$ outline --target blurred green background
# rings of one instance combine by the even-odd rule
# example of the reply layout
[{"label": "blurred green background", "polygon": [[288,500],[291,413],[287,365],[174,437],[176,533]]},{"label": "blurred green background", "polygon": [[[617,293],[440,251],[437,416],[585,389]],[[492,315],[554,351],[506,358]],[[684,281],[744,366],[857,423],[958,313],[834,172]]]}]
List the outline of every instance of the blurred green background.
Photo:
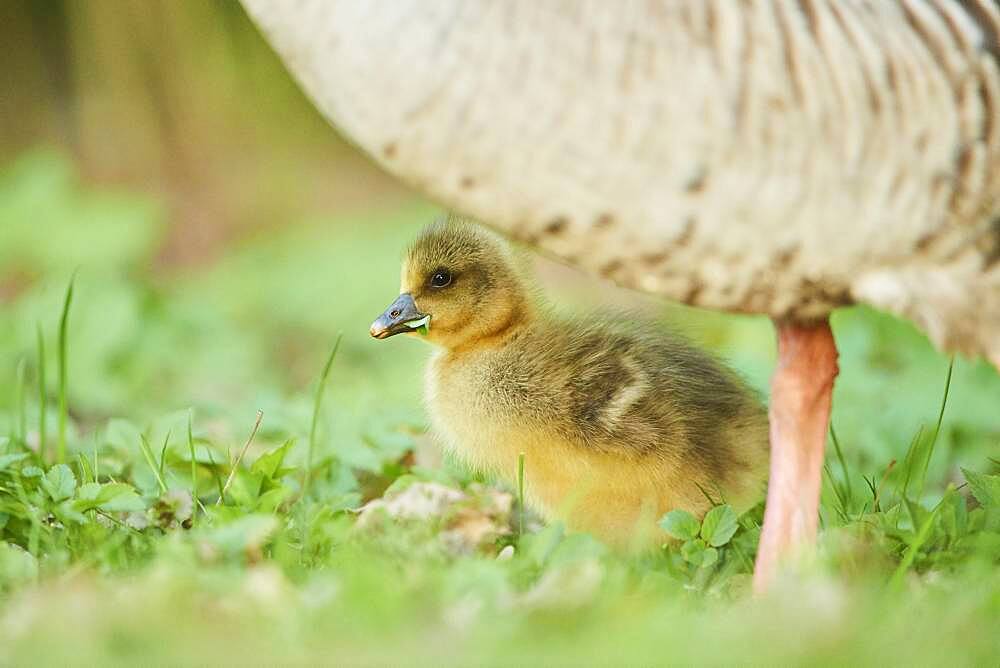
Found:
[{"label": "blurred green background", "polygon": [[[46,384],[54,394],[59,315],[67,284],[76,275],[68,338],[70,453],[87,452],[111,438],[109,420],[124,417],[156,434],[159,425],[177,423],[178,412],[193,407],[198,438],[224,448],[239,447],[260,409],[265,414],[254,454],[309,431],[313,390],[336,334],[344,333],[322,411],[318,454],[346,465],[348,481],[328,474],[318,487],[319,507],[328,494],[357,488],[363,473],[382,473],[424,430],[421,366],[430,349],[418,340],[371,341],[368,324],[397,293],[400,254],[419,227],[441,213],[440,208],[392,180],[342,139],[313,110],[234,0],[90,0],[86,2],[5,0],[0,9],[0,435],[15,432],[20,373],[32,393],[38,380],[37,331],[46,341]],[[893,479],[916,433],[928,446],[940,408],[949,361],[910,325],[864,308],[835,313],[833,324],[841,354],[833,420],[853,478],[847,483],[861,500],[867,490],[862,476]],[[770,321],[694,310],[621,290],[540,258],[538,276],[552,299],[568,310],[605,302],[653,315],[729,360],[764,393],[774,362],[774,339]],[[982,361],[958,359],[923,499],[933,505],[950,483],[962,483],[961,467],[1000,473],[1000,376]],[[361,552],[350,569],[334,555],[326,567],[345,567],[344,580],[320,587],[344,586],[347,606],[375,605],[356,626],[374,634],[379,613],[399,623],[423,615],[428,590],[453,598],[501,591],[499,566],[468,560],[445,573],[438,562],[412,569],[415,597],[395,590],[398,562]],[[606,615],[631,610],[638,627],[614,627],[623,635],[662,632],[653,623],[675,624],[674,641],[694,638],[713,646],[718,619],[758,620],[736,639],[752,644],[767,620],[752,609],[691,620],[677,597],[655,614],[637,614],[619,568],[659,583],[659,566],[611,565],[601,604]],[[175,595],[196,608],[205,591],[251,590],[254,580],[221,567],[212,575],[196,575],[169,532],[142,548],[179,562],[175,590],[154,586],[146,614],[170,617]],[[127,612],[111,617],[108,647],[133,632],[134,650],[158,641],[159,625],[130,630]],[[891,618],[895,605],[877,602],[844,633],[865,633],[870,621]],[[548,649],[551,659],[589,656],[565,634]],[[25,402],[30,443],[37,447],[39,406],[31,394]],[[61,558],[48,555],[50,572],[61,573],[83,548],[69,545]],[[507,627],[478,629],[478,634],[520,637],[516,619]],[[294,574],[301,564],[275,547],[275,563]],[[289,599],[308,619],[310,588]],[[595,632],[609,660],[620,657],[610,638]],[[823,491],[825,520],[833,519],[829,476]],[[139,466],[134,472],[137,488],[156,486]],[[268,620],[270,639],[296,634]],[[84,588],[99,600],[111,596],[102,583]],[[47,417],[50,436],[58,423],[53,399]],[[114,572],[112,553],[94,569]],[[256,620],[240,631],[252,645]],[[717,656],[742,656],[722,643]],[[335,627],[349,642],[354,625]],[[597,612],[583,620],[604,629]],[[519,571],[513,578],[519,586],[531,579]],[[302,631],[318,648],[325,639]],[[282,516],[292,534],[297,518]],[[302,462],[301,446],[288,459]],[[796,621],[795,607],[780,614]]]},{"label": "blurred green background", "polygon": [[[0,5],[0,35],[6,45],[0,115],[0,375],[12,379],[18,360],[33,350],[36,322],[54,343],[61,298],[71,274],[77,271],[77,295],[69,339],[72,408],[81,427],[121,413],[143,419],[193,404],[210,416],[235,411],[250,420],[258,407],[271,419],[296,407],[283,400],[313,382],[335,333],[344,331],[346,339],[337,373],[343,380],[333,385],[342,436],[356,435],[363,417],[383,411],[415,411],[417,393],[411,380],[421,351],[403,345],[377,346],[367,340],[366,326],[396,291],[399,249],[416,227],[436,210],[395,183],[337,137],[308,104],[235,2],[11,2]],[[7,383],[0,396],[11,402],[14,384]]]}]

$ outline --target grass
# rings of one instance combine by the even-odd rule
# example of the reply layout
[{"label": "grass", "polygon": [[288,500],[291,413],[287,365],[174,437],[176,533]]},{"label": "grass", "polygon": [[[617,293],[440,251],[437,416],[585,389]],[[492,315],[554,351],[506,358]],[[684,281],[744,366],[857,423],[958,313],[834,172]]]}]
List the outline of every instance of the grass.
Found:
[{"label": "grass", "polygon": [[40,324],[36,324],[36,338],[38,390],[38,453],[41,461],[46,461],[48,444],[47,435],[47,415],[48,393],[46,385],[45,358],[46,360],[44,337]]},{"label": "grass", "polygon": [[321,413],[323,399],[329,375],[344,335],[339,334],[332,348],[320,375],[314,395],[313,410],[310,424],[306,466],[304,477],[302,496],[307,498],[313,474],[317,436],[317,430]]},{"label": "grass", "polygon": [[161,493],[166,493],[168,488],[162,474],[161,467],[156,462],[150,445],[145,435],[140,433],[139,447],[143,457],[154,477]]},{"label": "grass", "polygon": [[229,490],[239,471],[240,466],[259,429],[263,416],[263,411],[258,411],[254,425],[250,434],[247,440],[232,464],[231,469],[222,488],[215,505],[221,505],[225,502],[226,492]]},{"label": "grass", "polygon": [[25,443],[28,431],[26,412],[26,360],[22,358],[18,361],[16,373],[14,400],[14,415],[16,420],[17,428],[14,436],[11,440],[16,443]]},{"label": "grass", "polygon": [[67,333],[70,309],[72,304],[75,274],[70,279],[66,292],[59,323],[58,348],[58,434],[56,462],[63,463],[66,459],[66,431],[68,412],[68,402],[67,397],[68,377],[67,362],[68,354]]},{"label": "grass", "polygon": [[[526,458],[518,457],[518,489],[501,490],[447,458],[439,462],[420,408],[420,370],[427,348],[423,343],[369,341],[366,324],[395,293],[400,248],[431,212],[423,203],[371,219],[305,220],[231,246],[216,262],[179,271],[149,270],[165,229],[157,207],[140,196],[79,188],[62,158],[35,153],[0,174],[0,228],[9,231],[0,285],[29,276],[0,308],[0,664],[336,664],[548,665],[643,664],[992,665],[1000,653],[1000,421],[996,409],[1000,378],[986,365],[941,356],[907,324],[863,309],[846,310],[833,320],[842,359],[822,499],[823,528],[815,558],[761,601],[747,595],[762,509],[738,517],[723,503],[702,521],[672,512],[662,524],[677,540],[662,552],[635,558],[615,554],[591,537],[540,524],[524,507]],[[698,341],[722,353],[762,390],[774,361],[769,323],[670,307],[664,315]],[[451,499],[423,520],[387,519],[363,504],[379,499],[402,500],[445,490]],[[549,287],[571,302],[573,292],[557,282]],[[55,453],[45,431],[58,423]],[[247,415],[259,416],[247,437]]]}]

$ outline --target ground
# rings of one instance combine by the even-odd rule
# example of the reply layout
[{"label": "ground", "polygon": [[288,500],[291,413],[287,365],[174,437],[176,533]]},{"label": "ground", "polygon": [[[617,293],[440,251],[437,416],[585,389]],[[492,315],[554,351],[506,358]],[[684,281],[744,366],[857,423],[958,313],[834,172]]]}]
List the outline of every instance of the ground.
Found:
[{"label": "ground", "polygon": [[[395,194],[387,204],[328,217],[293,219],[214,245],[210,257],[187,252],[162,203],[148,195],[81,184],[74,162],[56,151],[27,151],[0,172],[0,665],[179,663],[547,665],[678,663],[809,663],[839,665],[990,665],[1000,654],[1000,377],[985,363],[940,355],[910,325],[864,309],[845,309],[832,322],[842,356],[823,491],[821,536],[817,554],[762,599],[751,598],[748,583],[762,509],[738,518],[723,505],[702,523],[678,513],[663,519],[671,540],[661,552],[640,557],[617,556],[593,538],[543,524],[517,501],[521,497],[441,456],[426,429],[420,398],[420,370],[429,349],[419,340],[372,341],[366,327],[396,295],[400,253],[417,229],[438,212],[432,205]],[[593,293],[660,314],[665,322],[723,356],[764,393],[773,362],[773,332],[765,319],[718,315],[624,295],[560,267],[541,263],[543,282],[565,308],[583,307]]]}]

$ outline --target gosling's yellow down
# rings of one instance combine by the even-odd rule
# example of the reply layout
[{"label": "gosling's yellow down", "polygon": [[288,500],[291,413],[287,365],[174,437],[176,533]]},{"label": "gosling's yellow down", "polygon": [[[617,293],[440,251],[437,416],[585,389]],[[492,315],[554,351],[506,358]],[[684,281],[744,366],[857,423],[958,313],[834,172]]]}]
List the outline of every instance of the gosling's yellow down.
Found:
[{"label": "gosling's yellow down", "polygon": [[537,295],[526,264],[501,237],[474,223],[450,219],[427,226],[406,254],[401,273],[401,294],[370,327],[375,339],[420,332],[437,347],[426,372],[426,402],[433,427],[448,448],[471,466],[515,484],[519,452],[525,452],[525,492],[528,502],[548,519],[564,519],[570,529],[586,531],[621,549],[662,544],[665,536],[655,523],[667,511],[680,507],[700,516],[720,497],[740,511],[762,499],[768,468],[768,420],[762,403],[733,371],[683,340],[650,325],[626,322],[614,314],[590,314],[583,319],[556,315]]}]

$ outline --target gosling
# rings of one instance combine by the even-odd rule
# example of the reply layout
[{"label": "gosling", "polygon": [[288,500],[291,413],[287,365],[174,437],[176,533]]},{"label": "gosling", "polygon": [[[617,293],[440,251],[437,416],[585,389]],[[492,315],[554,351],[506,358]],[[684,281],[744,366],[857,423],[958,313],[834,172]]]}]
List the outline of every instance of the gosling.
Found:
[{"label": "gosling", "polygon": [[399,334],[422,335],[436,347],[426,371],[425,392],[431,425],[448,449],[470,466],[516,485],[519,453],[525,453],[524,486],[527,502],[548,520],[562,519],[570,529],[589,532],[616,548],[636,550],[662,544],[667,538],[655,522],[671,509],[683,509],[701,517],[715,502],[726,501],[740,513],[763,498],[768,468],[768,419],[759,398],[731,369],[686,342],[651,325],[626,322],[612,314],[572,318],[555,314],[537,295],[526,263],[501,237],[476,224],[450,218],[427,226],[406,254],[401,271],[401,294],[371,326],[370,334],[379,340]]}]

